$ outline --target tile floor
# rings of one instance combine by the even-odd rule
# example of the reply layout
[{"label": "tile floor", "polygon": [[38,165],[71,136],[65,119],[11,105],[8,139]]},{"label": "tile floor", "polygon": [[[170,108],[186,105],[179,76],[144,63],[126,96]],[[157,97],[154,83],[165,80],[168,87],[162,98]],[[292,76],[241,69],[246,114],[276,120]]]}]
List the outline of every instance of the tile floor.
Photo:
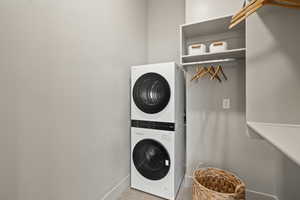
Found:
[{"label": "tile floor", "polygon": [[[119,200],[166,200],[152,195],[136,190],[132,189],[128,189],[128,190],[124,192]],[[177,196],[176,200],[192,200],[192,197],[191,188],[190,188],[184,187],[186,188],[181,188]],[[271,196],[264,196],[254,193],[248,193],[247,191],[246,198],[248,200],[275,200],[277,199]]]},{"label": "tile floor", "polygon": [[[162,200],[162,198],[157,197],[140,191],[132,189],[127,190],[129,191],[124,192],[119,200]],[[183,187],[182,187],[178,193],[176,200],[191,200],[192,198],[191,192],[191,188]]]}]

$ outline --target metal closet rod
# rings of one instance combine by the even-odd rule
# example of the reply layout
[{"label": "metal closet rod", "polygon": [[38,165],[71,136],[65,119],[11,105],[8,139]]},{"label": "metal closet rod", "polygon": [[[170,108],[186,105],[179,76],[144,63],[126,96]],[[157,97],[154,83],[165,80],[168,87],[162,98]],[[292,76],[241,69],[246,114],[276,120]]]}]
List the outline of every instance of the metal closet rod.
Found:
[{"label": "metal closet rod", "polygon": [[234,58],[228,58],[226,59],[210,60],[196,62],[184,63],[181,65],[185,66],[189,66],[203,64],[210,64],[217,63],[232,62],[238,60]]}]

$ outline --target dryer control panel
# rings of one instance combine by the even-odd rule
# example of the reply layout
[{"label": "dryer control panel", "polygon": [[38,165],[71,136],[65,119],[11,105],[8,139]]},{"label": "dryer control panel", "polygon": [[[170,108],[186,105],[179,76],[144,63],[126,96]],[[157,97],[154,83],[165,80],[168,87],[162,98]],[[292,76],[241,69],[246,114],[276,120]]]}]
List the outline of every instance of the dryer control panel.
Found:
[{"label": "dryer control panel", "polygon": [[141,128],[151,129],[162,130],[171,131],[175,131],[175,123],[161,122],[147,121],[135,120],[131,120],[131,125],[132,127]]}]

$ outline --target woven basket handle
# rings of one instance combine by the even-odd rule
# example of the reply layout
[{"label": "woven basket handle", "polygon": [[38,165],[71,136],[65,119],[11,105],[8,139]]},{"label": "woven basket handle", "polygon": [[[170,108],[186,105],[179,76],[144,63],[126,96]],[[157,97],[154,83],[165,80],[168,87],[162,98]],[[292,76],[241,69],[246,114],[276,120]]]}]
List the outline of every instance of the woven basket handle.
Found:
[{"label": "woven basket handle", "polygon": [[245,185],[243,184],[238,184],[240,185],[236,186],[235,193],[241,195],[243,195],[245,192]]}]

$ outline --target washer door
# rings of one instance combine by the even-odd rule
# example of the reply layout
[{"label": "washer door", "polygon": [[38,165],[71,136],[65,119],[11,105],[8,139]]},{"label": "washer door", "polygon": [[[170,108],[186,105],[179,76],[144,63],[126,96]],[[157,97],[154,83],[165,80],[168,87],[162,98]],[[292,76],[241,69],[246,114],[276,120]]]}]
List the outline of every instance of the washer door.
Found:
[{"label": "washer door", "polygon": [[167,151],[161,144],[154,140],[149,139],[145,139],[137,143],[134,148],[133,153],[133,160],[135,167],[141,175],[148,179],[153,180],[159,180],[163,178],[168,174],[170,167],[170,159],[169,155]]},{"label": "washer door", "polygon": [[171,91],[170,92],[170,87],[166,79],[162,76],[156,73],[148,73],[143,75],[136,81],[136,82],[133,88],[133,99],[137,107],[142,111],[149,114],[154,114],[159,112],[163,110],[167,105],[170,99]]}]

